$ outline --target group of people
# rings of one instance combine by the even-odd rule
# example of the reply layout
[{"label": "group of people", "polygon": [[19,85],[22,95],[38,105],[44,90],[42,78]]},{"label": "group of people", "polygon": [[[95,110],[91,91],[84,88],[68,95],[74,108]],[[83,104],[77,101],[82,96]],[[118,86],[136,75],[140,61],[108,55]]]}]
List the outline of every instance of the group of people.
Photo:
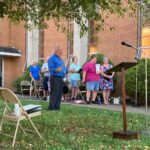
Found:
[{"label": "group of people", "polygon": [[[76,100],[76,99],[78,92],[79,85],[78,84],[81,79],[80,75],[81,67],[78,63],[78,59],[75,55],[72,59],[72,62],[70,66],[71,67],[67,67],[64,62],[62,58],[61,58],[63,50],[58,47],[54,49],[54,54],[50,57],[48,58],[47,63],[43,64],[41,71],[44,75],[44,89],[45,93],[44,94],[44,99],[46,96],[46,92],[48,89],[48,79],[50,82],[50,99],[48,109],[51,110],[59,110],[60,108],[61,101],[63,94],[64,81],[63,79],[68,75],[66,74],[70,73],[70,77],[69,75],[71,86],[71,100]],[[91,55],[90,60],[82,66],[82,82],[85,83],[86,87],[86,103],[88,104],[95,103],[96,97],[99,90],[102,90],[102,94],[104,102],[104,104],[108,105],[108,100],[110,95],[110,91],[113,90],[113,82],[114,72],[108,74],[107,71],[108,70],[112,68],[112,66],[109,62],[108,58],[104,56],[103,63],[100,67],[99,70],[96,70],[96,65],[97,59],[96,55]],[[33,70],[38,70],[39,72],[40,68],[34,66],[34,62],[33,64],[34,68],[30,66],[30,75],[33,80],[40,80],[41,76],[36,74]]]}]

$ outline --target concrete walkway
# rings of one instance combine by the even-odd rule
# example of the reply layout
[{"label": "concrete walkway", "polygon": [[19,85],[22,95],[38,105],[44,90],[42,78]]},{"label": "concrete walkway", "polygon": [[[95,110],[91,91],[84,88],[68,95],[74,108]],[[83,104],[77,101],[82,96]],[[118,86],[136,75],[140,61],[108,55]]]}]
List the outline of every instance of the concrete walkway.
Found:
[{"label": "concrete walkway", "polygon": [[[99,105],[95,104],[88,105],[86,104],[77,104],[69,102],[61,102],[64,104],[79,106],[86,107],[94,108],[98,108],[106,110],[119,111],[123,112],[122,111],[122,105],[120,104],[117,105],[113,104],[104,105],[104,104]],[[136,107],[130,106],[132,105],[127,105],[126,108],[126,112],[130,112],[135,113],[144,114],[146,113],[145,108],[145,106]],[[25,99],[29,99],[29,96],[26,96],[22,97],[21,95],[17,94],[18,97],[22,99],[22,98]],[[148,107],[147,112],[148,115],[150,115],[150,107]]]},{"label": "concrete walkway", "polygon": [[[101,105],[93,104],[89,105],[85,104],[78,104],[72,103],[66,102],[68,103],[64,102],[63,104],[69,104],[77,106],[87,107],[92,108],[98,108],[106,110],[119,111],[123,112],[122,111],[122,105],[120,104],[117,105],[111,104],[106,105],[102,104]],[[128,105],[126,107],[126,112],[130,112],[134,113],[145,114],[146,110],[145,112],[145,107],[144,106],[136,107],[135,107]],[[148,115],[150,115],[150,107],[148,107],[147,112]]]}]

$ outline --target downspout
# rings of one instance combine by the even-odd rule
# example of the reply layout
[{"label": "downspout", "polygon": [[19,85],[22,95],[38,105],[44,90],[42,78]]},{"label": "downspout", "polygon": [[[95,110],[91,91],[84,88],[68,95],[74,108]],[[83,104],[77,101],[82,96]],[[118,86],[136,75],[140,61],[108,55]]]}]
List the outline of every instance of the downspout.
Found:
[{"label": "downspout", "polygon": [[67,59],[69,57],[71,49],[71,43],[70,39],[71,33],[70,20],[70,18],[68,18],[68,28],[67,41]]}]

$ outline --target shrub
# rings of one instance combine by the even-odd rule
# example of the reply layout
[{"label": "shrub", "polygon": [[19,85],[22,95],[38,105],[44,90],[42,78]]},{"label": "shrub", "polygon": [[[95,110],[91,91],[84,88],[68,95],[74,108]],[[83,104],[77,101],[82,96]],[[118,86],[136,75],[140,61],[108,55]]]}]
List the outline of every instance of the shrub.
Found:
[{"label": "shrub", "polygon": [[[99,53],[97,55],[96,53],[97,59],[97,63],[101,64],[102,66],[103,62],[103,58],[105,57],[103,54]],[[109,58],[109,63],[112,64],[113,64],[111,60]]]},{"label": "shrub", "polygon": [[[20,93],[21,92],[21,88],[20,85],[21,81],[25,80],[30,81],[31,81],[31,79],[29,75],[29,71],[31,64],[28,68],[27,66],[27,69],[25,73],[20,77],[13,81],[13,87],[15,87],[17,93]],[[38,63],[38,64],[41,68],[42,64],[42,63]]]},{"label": "shrub", "polygon": [[[145,102],[145,60],[143,59],[141,60],[140,60],[138,65],[137,66],[137,93],[138,103],[140,104],[144,104]],[[133,99],[135,98],[136,86],[136,66],[133,67],[126,71],[126,91],[129,97],[133,98]],[[149,82],[150,80],[150,61],[148,58],[148,65],[147,69],[148,79]],[[150,83],[148,82],[148,92],[150,88]],[[150,93],[148,93],[148,99],[150,99]]]}]

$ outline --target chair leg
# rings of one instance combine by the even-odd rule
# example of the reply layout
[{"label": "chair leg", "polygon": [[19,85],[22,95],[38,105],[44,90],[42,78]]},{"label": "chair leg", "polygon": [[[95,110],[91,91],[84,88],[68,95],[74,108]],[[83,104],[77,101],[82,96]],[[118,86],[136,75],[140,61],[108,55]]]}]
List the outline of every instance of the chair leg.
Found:
[{"label": "chair leg", "polygon": [[2,127],[4,120],[3,116],[4,116],[6,112],[6,108],[5,106],[4,110],[1,121],[0,126],[0,134],[2,131]]},{"label": "chair leg", "polygon": [[2,128],[3,122],[4,120],[2,116],[0,127],[0,134],[2,132]]},{"label": "chair leg", "polygon": [[26,116],[32,126],[41,139],[43,140],[43,139],[39,132],[30,118],[31,117]]},{"label": "chair leg", "polygon": [[27,136],[27,134],[21,125],[19,125],[19,126],[23,133]]},{"label": "chair leg", "polygon": [[19,117],[17,121],[15,133],[13,138],[12,147],[15,145],[16,136],[17,134],[20,121],[20,119]]}]

